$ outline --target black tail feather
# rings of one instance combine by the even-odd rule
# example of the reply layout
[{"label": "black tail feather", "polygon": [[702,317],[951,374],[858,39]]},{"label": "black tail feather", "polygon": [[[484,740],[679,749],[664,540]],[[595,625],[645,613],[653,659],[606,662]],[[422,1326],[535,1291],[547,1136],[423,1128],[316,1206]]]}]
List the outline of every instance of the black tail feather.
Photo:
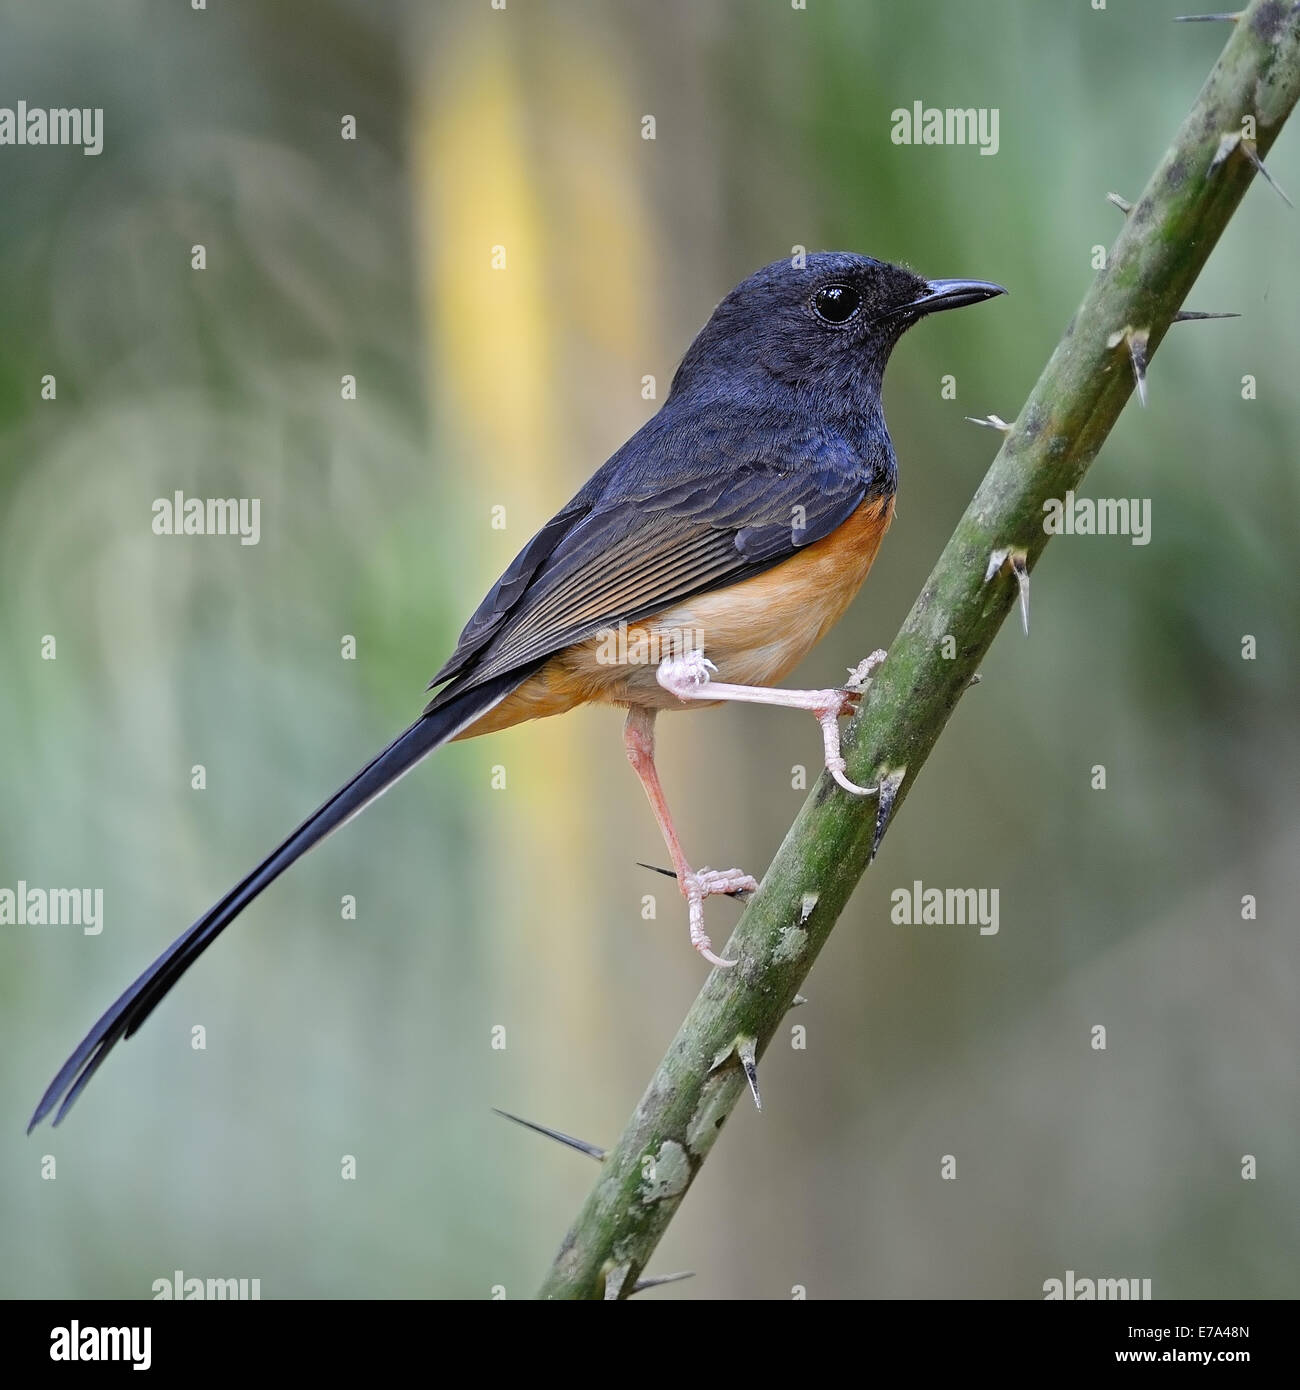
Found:
[{"label": "black tail feather", "polygon": [[181,976],[243,909],[300,857],[389,788],[423,758],[501,700],[527,673],[514,673],[440,701],[397,738],[299,826],[279,847],[168,947],[98,1020],[46,1089],[28,1125],[28,1133],[58,1105],[54,1121],[57,1126],[119,1039],[131,1037]]}]

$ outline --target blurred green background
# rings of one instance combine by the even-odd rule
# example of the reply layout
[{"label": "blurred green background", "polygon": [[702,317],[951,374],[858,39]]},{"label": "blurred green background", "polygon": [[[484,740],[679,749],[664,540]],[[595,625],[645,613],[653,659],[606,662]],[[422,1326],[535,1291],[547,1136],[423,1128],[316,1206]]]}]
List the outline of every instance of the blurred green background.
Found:
[{"label": "blurred green background", "polygon": [[[653,409],[689,339],[732,283],[795,246],[862,250],[937,275],[997,279],[1011,298],[919,326],[895,354],[885,400],[902,472],[898,517],[862,599],[793,679],[824,686],[895,632],[999,442],[964,415],[1014,415],[1119,228],[1108,190],[1135,199],[1227,37],[1227,26],[1171,24],[1188,1],[918,3],[511,0],[438,3],[3,3],[0,104],[103,106],[105,150],[0,148],[0,555],[3,753],[0,884],[103,887],[106,929],[0,927],[0,1293],[145,1297],[163,1275],[260,1277],[263,1296],[528,1296],[596,1175],[588,1161],[493,1117],[497,1105],[601,1143],[613,1141],[703,978],[678,899],[634,863],[664,855],[610,711],[590,711],[445,750],[268,892],[106,1067],[59,1131],[22,1132],[40,1090],[91,1022],[163,946],[411,717],[464,619],[519,546]],[[1296,715],[1299,222],[1269,188],[1256,184],[1188,304],[1244,317],[1175,329],[1087,480],[1091,495],[1150,497],[1154,539],[1059,538],[1035,573],[1031,640],[1007,625],[806,986],[804,1051],[778,1037],[764,1065],[765,1110],[739,1109],[653,1263],[699,1276],[650,1297],[1038,1297],[1053,1276],[1150,1277],[1156,1297],[1295,1297],[1300,850]],[[661,721],[662,768],[694,862],[763,870],[803,798],[790,771],[818,760],[816,726],[789,711],[743,707]],[[151,503],[175,492],[262,498],[261,544],[152,534]],[[914,882],[999,889],[1001,931],[892,925],[889,893]],[[914,103],[999,108],[1001,150],[892,145],[890,111]],[[1300,140],[1285,132],[1269,162],[1282,187],[1300,192]],[[736,908],[713,900],[707,920],[724,941]]]}]

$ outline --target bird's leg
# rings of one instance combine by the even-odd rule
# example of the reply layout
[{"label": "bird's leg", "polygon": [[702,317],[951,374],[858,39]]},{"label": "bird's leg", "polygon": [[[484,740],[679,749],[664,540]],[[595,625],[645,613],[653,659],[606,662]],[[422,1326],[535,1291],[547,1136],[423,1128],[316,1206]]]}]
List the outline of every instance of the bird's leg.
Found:
[{"label": "bird's leg", "polygon": [[849,780],[840,747],[838,718],[855,711],[870,678],[883,662],[887,654],[882,650],[875,651],[850,673],[847,685],[841,689],[799,691],[729,684],[712,680],[710,673],[718,668],[696,649],[679,657],[666,658],[658,667],[657,680],[662,687],[683,700],[727,700],[767,704],[807,710],[817,718],[823,733],[825,766],[835,781],[846,790],[857,795],[876,794],[877,787],[861,787]]},{"label": "bird's leg", "polygon": [[626,754],[645,791],[665,841],[681,891],[687,902],[691,942],[706,959],[720,967],[732,966],[736,962],[721,958],[712,952],[710,940],[703,929],[703,901],[707,896],[757,889],[757,883],[752,877],[735,869],[720,871],[707,869],[692,870],[683,853],[658,775],[654,760],[654,731],[655,711],[634,707],[629,708],[624,734]]}]

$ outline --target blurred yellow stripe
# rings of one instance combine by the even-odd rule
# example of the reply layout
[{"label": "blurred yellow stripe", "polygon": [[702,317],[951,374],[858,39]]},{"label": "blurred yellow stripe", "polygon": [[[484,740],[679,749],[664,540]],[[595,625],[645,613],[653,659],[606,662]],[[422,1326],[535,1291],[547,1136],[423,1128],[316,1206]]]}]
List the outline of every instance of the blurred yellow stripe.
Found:
[{"label": "blurred yellow stripe", "polygon": [[[563,502],[601,459],[580,457],[562,401],[576,414],[597,403],[614,443],[647,412],[639,388],[653,323],[645,288],[652,278],[643,201],[637,179],[638,119],[626,107],[606,54],[579,29],[529,34],[529,84],[520,83],[509,27],[432,19],[416,94],[413,140],[415,195],[438,436],[451,441],[471,472],[461,494],[447,488],[471,535],[482,527],[483,546],[467,546],[483,567],[467,579],[465,603],[475,603],[520,546]],[[510,976],[529,994],[538,982],[518,965],[545,956],[545,995],[557,1042],[589,1047],[608,1023],[598,933],[610,930],[609,870],[596,871],[599,815],[592,793],[594,760],[623,762],[613,719],[581,711],[562,720],[484,740],[484,765],[503,763],[510,782],[502,802],[509,866],[493,876],[498,996]],[[599,380],[563,379],[563,364],[590,360]],[[489,507],[506,506],[506,531],[489,530]],[[628,862],[619,874],[621,916],[626,916]],[[493,247],[504,247],[505,269],[493,269]],[[640,795],[629,777],[628,798]]]}]

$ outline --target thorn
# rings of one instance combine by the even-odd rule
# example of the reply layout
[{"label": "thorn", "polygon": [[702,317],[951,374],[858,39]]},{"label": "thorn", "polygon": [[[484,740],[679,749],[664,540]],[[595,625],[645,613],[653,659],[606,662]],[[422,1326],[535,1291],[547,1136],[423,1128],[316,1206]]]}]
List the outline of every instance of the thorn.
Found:
[{"label": "thorn", "polygon": [[1241,141],[1241,132],[1226,132],[1221,138],[1219,145],[1206,173],[1207,178],[1218,166],[1222,164]]},{"label": "thorn", "polygon": [[493,1107],[493,1113],[554,1140],[587,1155],[599,1162],[605,1158],[607,1151],[561,1132]]},{"label": "thorn", "polygon": [[1173,318],[1173,323],[1214,319],[1225,319],[1241,317],[1240,313],[1225,312],[1179,311]]},{"label": "thorn", "polygon": [[1136,329],[1128,326],[1111,334],[1107,341],[1107,346],[1113,349],[1123,344],[1127,346],[1134,374],[1140,402],[1143,407],[1147,405],[1146,386],[1147,351],[1149,340],[1149,329]]},{"label": "thorn", "polygon": [[876,824],[869,862],[873,862],[882,841],[890,819],[898,790],[907,774],[905,767],[881,776],[879,780],[879,788]]},{"label": "thorn", "polygon": [[990,414],[986,417],[963,417],[969,422],[996,429],[1004,433],[1010,432],[1014,426],[995,414]]},{"label": "thorn", "polygon": [[1259,155],[1257,146],[1255,141],[1243,137],[1240,131],[1226,132],[1221,138],[1219,145],[1206,173],[1206,178],[1226,161],[1234,149],[1239,147],[1258,172],[1275,190],[1290,207],[1295,208],[1293,202],[1268,171]]},{"label": "thorn", "polygon": [[[718,895],[731,897],[740,902],[745,902],[751,897],[754,890],[739,888],[726,891]],[[638,866],[648,870],[676,880],[678,876],[674,870],[656,866],[639,861],[635,861]]]},{"label": "thorn", "polygon": [[1022,624],[1026,637],[1029,632],[1029,574],[1027,562],[1027,554],[1023,549],[1001,548],[991,552],[984,578],[984,583],[988,583],[1004,568],[1009,567],[1014,575],[1018,586]]},{"label": "thorn", "polygon": [[748,1082],[757,1110],[761,1111],[762,1105],[758,1082],[756,1051],[756,1039],[747,1036],[738,1040],[736,1049],[737,1055]]},{"label": "thorn", "polygon": [[958,699],[962,696],[969,690],[981,682],[982,677],[977,671],[969,678],[967,682],[958,693]]},{"label": "thorn", "polygon": [[643,1277],[635,1283],[631,1292],[635,1294],[651,1288],[684,1280],[695,1276],[693,1271],[681,1271],[664,1275]]},{"label": "thorn", "polygon": [[735,1055],[746,1077],[757,1108],[761,1111],[762,1107],[758,1085],[756,1051],[756,1038],[749,1035],[741,1035],[717,1053],[709,1069],[711,1074],[716,1071]]},{"label": "thorn", "polygon": [[1117,193],[1113,192],[1108,192],[1106,196],[1107,201],[1111,203],[1115,206],[1126,216],[1131,212],[1133,205],[1132,203]]},{"label": "thorn", "polygon": [[1012,569],[1018,585],[1019,601],[1023,631],[1027,638],[1029,634],[1029,605],[1030,583],[1026,556],[1022,553],[1011,556]]},{"label": "thorn", "polygon": [[1214,13],[1174,16],[1174,22],[1196,22],[1227,21],[1234,22],[1238,20],[1242,12],[1221,12]]},{"label": "thorn", "polygon": [[787,1012],[808,1002],[806,997],[796,993],[793,998]]},{"label": "thorn", "polygon": [[1146,386],[1147,348],[1149,340],[1149,331],[1144,329],[1131,331],[1128,336],[1128,347],[1141,405],[1144,409],[1147,403]]},{"label": "thorn", "polygon": [[1257,147],[1254,141],[1242,138],[1239,143],[1242,150],[1261,176],[1270,184],[1288,206],[1294,209],[1295,205],[1289,197],[1268,171],[1258,153]]}]

